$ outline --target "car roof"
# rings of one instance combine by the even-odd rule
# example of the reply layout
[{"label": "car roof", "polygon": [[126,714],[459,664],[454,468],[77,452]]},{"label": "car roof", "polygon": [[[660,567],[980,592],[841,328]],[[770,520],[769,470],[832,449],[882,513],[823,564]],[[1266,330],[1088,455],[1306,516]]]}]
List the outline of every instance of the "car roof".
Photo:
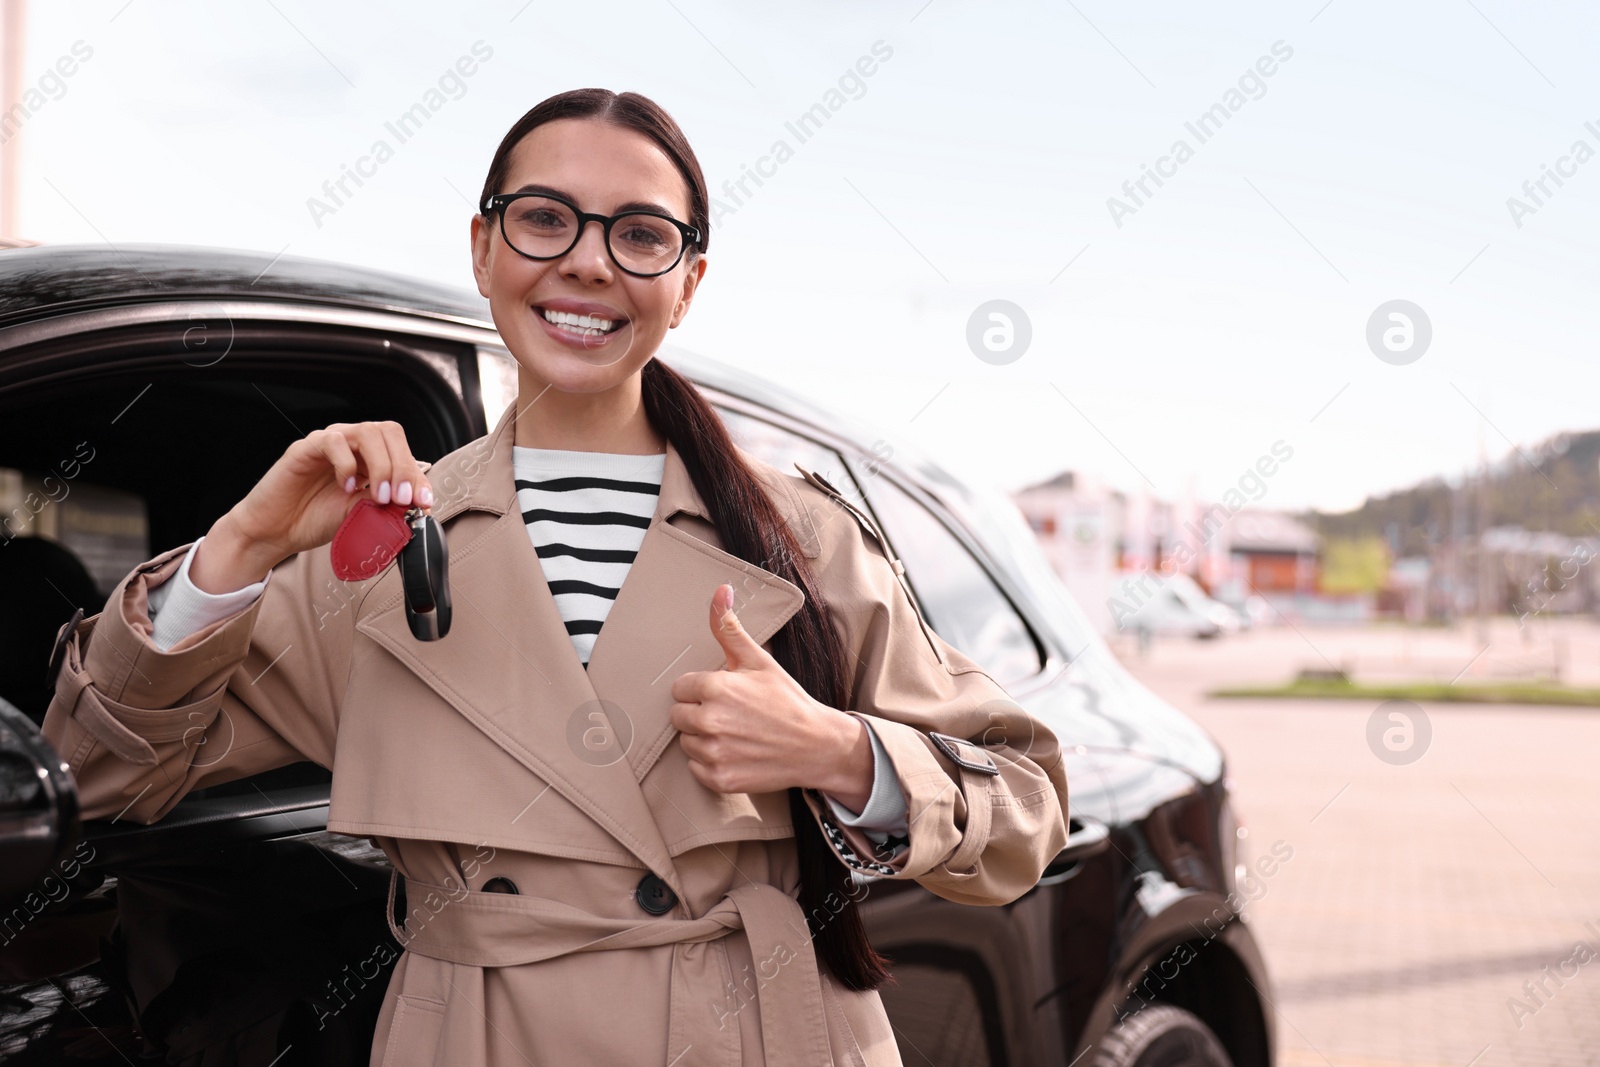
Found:
[{"label": "car roof", "polygon": [[491,325],[488,303],[475,292],[379,270],[296,256],[244,250],[161,244],[79,244],[0,249],[0,324],[6,325],[79,309],[198,297],[245,297],[255,299],[280,299],[368,309],[389,309]]}]

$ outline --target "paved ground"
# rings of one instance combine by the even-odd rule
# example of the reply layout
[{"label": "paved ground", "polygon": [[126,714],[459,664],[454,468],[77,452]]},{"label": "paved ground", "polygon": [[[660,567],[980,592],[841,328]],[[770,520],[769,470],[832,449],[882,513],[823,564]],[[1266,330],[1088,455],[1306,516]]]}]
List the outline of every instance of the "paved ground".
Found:
[{"label": "paved ground", "polygon": [[[1600,626],[1566,624],[1544,628],[1529,640],[1508,620],[1484,637],[1473,627],[1408,635],[1396,629],[1257,631],[1212,642],[1158,639],[1144,659],[1128,654],[1128,665],[1150,686],[1197,718],[1227,749],[1237,802],[1255,855],[1282,839],[1295,851],[1247,911],[1264,945],[1276,985],[1280,1064],[1364,1067],[1600,1064],[1600,710],[1422,704],[1432,732],[1424,748],[1414,728],[1409,751],[1401,724],[1385,719],[1369,745],[1373,705],[1357,702],[1208,700],[1200,694],[1217,684],[1287,680],[1299,667],[1351,661],[1358,676],[1397,676],[1405,661],[1480,678],[1517,674],[1536,657],[1564,657],[1563,675],[1577,685],[1600,679]],[[1384,747],[1383,729],[1402,730],[1390,738],[1398,753]],[[1389,762],[1422,749],[1413,763]]]}]

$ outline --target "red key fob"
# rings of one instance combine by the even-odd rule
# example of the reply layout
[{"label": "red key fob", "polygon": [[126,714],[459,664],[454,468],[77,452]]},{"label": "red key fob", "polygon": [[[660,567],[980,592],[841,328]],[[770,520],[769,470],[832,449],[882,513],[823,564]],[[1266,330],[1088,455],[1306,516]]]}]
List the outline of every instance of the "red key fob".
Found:
[{"label": "red key fob", "polygon": [[381,572],[396,558],[413,536],[412,526],[405,519],[409,506],[396,504],[383,505],[369,498],[362,498],[349,512],[333,538],[330,549],[333,572],[342,581],[363,581]]}]

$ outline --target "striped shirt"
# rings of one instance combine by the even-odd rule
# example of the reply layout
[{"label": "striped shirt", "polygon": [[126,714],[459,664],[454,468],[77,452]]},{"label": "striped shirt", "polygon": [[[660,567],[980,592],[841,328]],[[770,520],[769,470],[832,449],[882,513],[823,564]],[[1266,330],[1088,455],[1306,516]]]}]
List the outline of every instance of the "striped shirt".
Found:
[{"label": "striped shirt", "polygon": [[561,617],[585,669],[597,638],[639,549],[656,508],[666,454],[640,455],[547,449],[513,446],[513,471],[518,505]]}]

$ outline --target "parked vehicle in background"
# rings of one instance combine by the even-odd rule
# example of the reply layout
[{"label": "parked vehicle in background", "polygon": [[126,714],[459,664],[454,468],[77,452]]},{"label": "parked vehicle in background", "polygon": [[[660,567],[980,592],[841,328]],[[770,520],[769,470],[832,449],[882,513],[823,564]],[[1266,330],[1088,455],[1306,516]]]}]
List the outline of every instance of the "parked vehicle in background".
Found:
[{"label": "parked vehicle in background", "polygon": [[1271,625],[1275,620],[1275,612],[1271,605],[1263,596],[1252,593],[1241,598],[1223,595],[1215,597],[1238,614],[1243,621],[1243,628],[1248,629],[1258,626]]},{"label": "parked vehicle in background", "polygon": [[1211,638],[1249,628],[1250,618],[1231,606],[1212,598],[1189,576],[1181,573],[1165,574],[1153,571],[1120,573],[1113,582],[1112,614],[1120,630],[1146,635],[1171,635]]},{"label": "parked vehicle in background", "polygon": [[[330,773],[306,762],[193,792],[155,825],[79,820],[71,774],[36,730],[50,699],[45,666],[75,608],[92,615],[133,566],[203,534],[299,436],[336,421],[398,420],[417,458],[433,461],[485,434],[516,394],[516,367],[477,294],[375,271],[285,256],[151,245],[41,247],[0,250],[0,570],[7,603],[0,716],[0,1058],[11,1064],[124,1064],[152,1057],[170,1063],[366,1064],[377,1011],[397,951],[383,915],[389,870],[371,841],[326,832]],[[880,991],[908,1064],[1267,1067],[1274,1061],[1270,982],[1236,888],[1245,868],[1221,750],[1193,721],[1133,680],[1094,633],[1051,570],[1026,524],[1005,495],[966,486],[920,455],[811,401],[744,372],[668,348],[661,356],[699,383],[746,450],[788,471],[796,460],[822,475],[878,522],[930,626],[977,661],[1061,739],[1071,792],[1070,840],[1031,891],[1004,907],[958,906],[911,882],[877,881],[862,910],[874,946],[893,960],[897,983]],[[328,612],[362,610],[330,589]]]},{"label": "parked vehicle in background", "polygon": [[1190,577],[1182,576],[1192,588],[1190,595],[1198,594],[1201,599],[1199,603],[1208,614],[1218,625],[1223,633],[1236,633],[1248,630],[1253,626],[1253,620],[1247,612],[1223,600],[1210,596]]}]

